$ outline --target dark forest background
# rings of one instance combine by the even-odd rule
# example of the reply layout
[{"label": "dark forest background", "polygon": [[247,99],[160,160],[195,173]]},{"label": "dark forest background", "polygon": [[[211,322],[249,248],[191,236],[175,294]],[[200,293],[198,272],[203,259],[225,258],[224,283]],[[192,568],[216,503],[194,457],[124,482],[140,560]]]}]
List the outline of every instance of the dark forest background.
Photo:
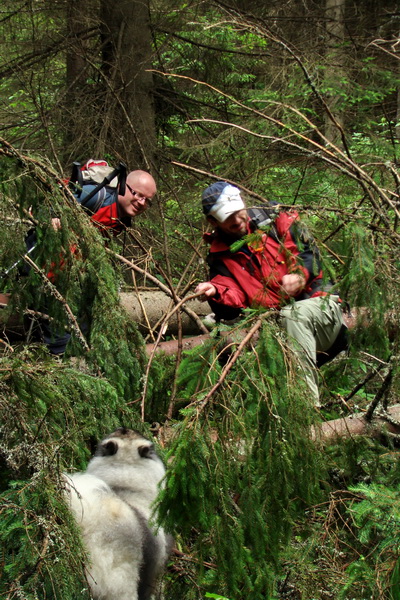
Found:
[{"label": "dark forest background", "polygon": [[[399,401],[399,152],[400,14],[398,2],[365,0],[246,0],[216,1],[122,0],[114,4],[103,0],[3,0],[0,12],[0,142],[0,247],[2,335],[0,341],[0,480],[1,598],[72,600],[90,598],[83,572],[82,547],[61,495],[60,471],[84,468],[97,440],[121,423],[155,436],[170,469],[160,500],[159,519],[174,533],[176,544],[163,584],[164,598],[200,599],[397,600],[400,596],[398,423],[394,419]],[[350,350],[321,369],[321,411],[314,410],[296,373],[296,364],[272,315],[249,310],[243,323],[212,330],[204,344],[185,352],[183,342],[189,331],[202,335],[207,329],[188,306],[197,283],[207,277],[200,196],[206,186],[221,178],[241,187],[251,205],[274,200],[284,207],[295,206],[322,250],[325,270],[353,313]],[[132,229],[106,245],[65,186],[74,162],[103,157],[110,163],[152,171],[159,189],[151,209],[132,223]],[[56,361],[34,337],[35,323],[43,309],[56,325],[74,332],[65,357]],[[363,435],[326,439],[319,429],[322,423],[361,414],[367,417]],[[127,313],[120,297],[139,298],[147,292],[158,317],[138,322]],[[26,232],[35,227],[39,241],[34,255],[24,259]],[[225,331],[236,353],[227,361],[219,358]],[[61,254],[64,263],[54,284],[45,275]],[[173,354],[155,352],[152,342],[176,341]],[[52,216],[61,218],[62,228],[57,233],[50,226]],[[257,336],[242,345],[244,332],[257,331]],[[178,316],[175,330],[168,326],[174,311]],[[82,334],[80,322],[88,324],[88,333]]]}]

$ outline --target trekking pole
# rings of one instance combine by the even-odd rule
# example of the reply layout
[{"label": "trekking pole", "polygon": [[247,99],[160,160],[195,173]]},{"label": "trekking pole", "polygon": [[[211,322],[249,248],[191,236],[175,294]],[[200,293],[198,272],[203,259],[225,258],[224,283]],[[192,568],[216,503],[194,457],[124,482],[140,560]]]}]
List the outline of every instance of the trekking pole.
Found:
[{"label": "trekking pole", "polygon": [[[18,260],[10,267],[6,270],[1,273],[1,278],[4,278],[16,267],[25,259],[23,257]],[[30,254],[36,247],[36,244],[30,248],[25,254],[25,256]]]}]

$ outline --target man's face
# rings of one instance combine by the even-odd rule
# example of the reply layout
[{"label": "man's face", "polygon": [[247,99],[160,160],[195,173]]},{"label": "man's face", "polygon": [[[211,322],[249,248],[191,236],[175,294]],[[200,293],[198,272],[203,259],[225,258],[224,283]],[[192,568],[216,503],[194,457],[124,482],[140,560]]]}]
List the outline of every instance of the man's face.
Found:
[{"label": "man's face", "polygon": [[128,177],[126,183],[126,187],[124,196],[118,195],[118,202],[123,216],[135,217],[141,214],[150,206],[152,197],[156,194],[156,187],[153,178],[149,175],[145,174],[145,175],[134,177]]},{"label": "man's face", "polygon": [[231,214],[225,221],[221,223],[214,220],[220,230],[232,236],[239,238],[247,234],[247,227],[248,217],[246,209],[242,209]]}]

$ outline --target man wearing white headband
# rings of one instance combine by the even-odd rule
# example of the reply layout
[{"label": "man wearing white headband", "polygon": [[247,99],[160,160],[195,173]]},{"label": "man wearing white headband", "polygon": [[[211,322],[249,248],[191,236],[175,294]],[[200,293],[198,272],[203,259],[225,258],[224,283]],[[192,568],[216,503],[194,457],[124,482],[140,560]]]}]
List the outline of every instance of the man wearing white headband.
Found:
[{"label": "man wearing white headband", "polygon": [[[318,374],[316,368],[347,347],[347,338],[338,296],[330,294],[324,289],[320,253],[309,237],[305,238],[298,224],[299,218],[295,211],[278,211],[273,203],[266,207],[247,210],[238,188],[223,181],[219,181],[209,186],[202,194],[202,207],[208,221],[216,229],[210,234],[205,234],[205,239],[210,245],[207,261],[210,267],[210,280],[197,285],[196,292],[203,292],[203,299],[208,301],[218,320],[230,320],[238,317],[244,308],[259,306],[280,310],[282,323],[290,339],[296,340],[294,346],[304,366],[305,378],[315,403],[319,407]],[[232,243],[257,230],[261,232],[257,242],[243,244],[237,252],[231,252]]]}]

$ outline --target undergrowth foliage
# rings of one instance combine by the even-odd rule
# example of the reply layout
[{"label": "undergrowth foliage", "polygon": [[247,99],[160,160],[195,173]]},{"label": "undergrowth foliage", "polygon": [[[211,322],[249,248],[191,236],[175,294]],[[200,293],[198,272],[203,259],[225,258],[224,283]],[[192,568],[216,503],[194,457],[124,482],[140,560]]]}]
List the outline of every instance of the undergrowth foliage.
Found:
[{"label": "undergrowth foliage", "polygon": [[200,569],[200,581],[211,591],[219,590],[230,598],[250,597],[256,600],[270,597],[274,586],[274,575],[282,552],[288,543],[294,520],[309,503],[317,500],[320,492],[319,483],[324,470],[319,450],[309,438],[314,412],[299,380],[295,361],[286,347],[280,330],[275,322],[265,322],[257,342],[239,357],[215,395],[208,399],[207,392],[217,376],[214,367],[218,351],[219,340],[213,339],[207,346],[191,351],[183,361],[180,368],[182,389],[194,391],[188,384],[195,372],[198,390],[193,393],[186,408],[182,410],[185,419],[177,425],[176,435],[169,452],[173,460],[160,505],[161,516],[167,526],[186,536],[191,536],[193,553],[200,562],[211,567]]},{"label": "undergrowth foliage", "polygon": [[[60,471],[84,468],[90,455],[90,446],[121,424],[133,427],[141,426],[138,413],[127,408],[139,395],[144,364],[144,344],[135,324],[127,318],[119,302],[120,272],[105,250],[104,241],[55,174],[44,162],[23,156],[6,145],[3,149],[7,160],[3,161],[2,193],[6,201],[1,207],[1,218],[17,224],[12,237],[6,226],[0,238],[2,281],[1,291],[11,294],[8,312],[28,313],[35,321],[38,311],[48,314],[56,331],[70,330],[73,336],[67,348],[65,364],[50,357],[44,345],[30,343],[25,346],[21,341],[14,349],[5,341],[0,370],[0,471],[1,475],[0,526],[1,553],[4,570],[0,585],[0,598],[71,600],[89,598],[83,574],[83,556],[78,534],[61,496]],[[33,264],[21,259],[26,252],[25,237],[32,228],[36,233],[36,247],[29,256]],[[57,231],[50,226],[52,217],[61,218],[61,229]],[[50,271],[55,277],[46,278]]]},{"label": "undergrowth foliage", "polygon": [[[3,216],[19,222],[15,243],[11,244],[8,236],[1,235],[0,245],[2,250],[1,267],[7,272],[12,264],[18,263],[2,280],[2,291],[11,292],[10,312],[18,309],[22,315],[27,308],[32,308],[48,315],[52,319],[54,331],[62,332],[67,328],[72,334],[72,339],[67,348],[67,355],[83,356],[95,373],[101,372],[116,388],[118,392],[127,401],[136,399],[140,388],[140,377],[145,363],[143,339],[139,334],[135,323],[128,319],[120,304],[118,292],[122,278],[117,265],[113,263],[104,246],[104,240],[55,173],[44,163],[18,154],[14,157],[16,151],[6,148],[9,160],[2,187],[5,195],[19,199],[18,203],[4,207]],[[34,229],[36,236],[35,250],[30,254],[37,267],[33,268],[21,258],[26,252],[24,241],[26,234]],[[55,231],[50,223],[54,217],[61,218],[61,228]],[[28,181],[31,185],[30,191],[26,193]],[[53,275],[49,282],[47,275],[50,271]]]},{"label": "undergrowth foliage", "polygon": [[362,586],[365,594],[369,593],[372,597],[378,591],[392,600],[397,600],[400,596],[400,507],[398,486],[392,487],[376,483],[370,485],[362,484],[349,488],[358,498],[354,501],[349,503],[348,510],[354,520],[354,524],[357,529],[357,538],[360,544],[360,557],[347,568],[348,580],[340,595],[341,599],[346,598],[347,593],[358,586]]},{"label": "undergrowth foliage", "polygon": [[89,598],[88,594],[82,593],[85,585],[81,544],[70,515],[61,497],[60,471],[66,468],[84,468],[90,455],[88,440],[96,441],[107,431],[111,431],[122,422],[129,423],[133,419],[127,412],[125,404],[113,386],[103,378],[88,375],[46,357],[26,351],[3,358],[0,374],[0,415],[1,429],[0,462],[1,485],[0,508],[1,521],[0,534],[2,560],[4,569],[0,584],[0,597],[5,598],[47,599],[72,600],[78,598]]}]

